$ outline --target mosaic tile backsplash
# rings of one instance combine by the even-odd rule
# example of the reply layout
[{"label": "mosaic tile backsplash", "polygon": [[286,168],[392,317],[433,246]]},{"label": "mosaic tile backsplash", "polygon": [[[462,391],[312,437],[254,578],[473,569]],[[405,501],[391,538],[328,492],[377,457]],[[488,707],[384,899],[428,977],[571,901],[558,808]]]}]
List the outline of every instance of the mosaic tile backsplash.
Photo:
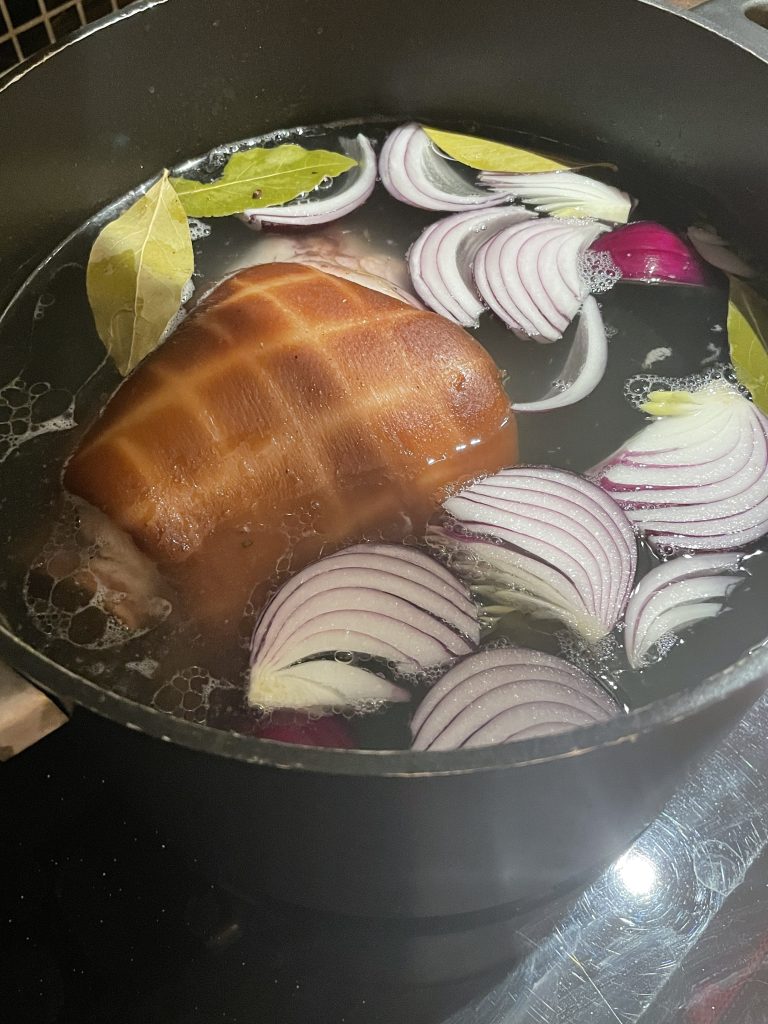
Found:
[{"label": "mosaic tile backsplash", "polygon": [[0,0],[0,72],[5,71],[20,61],[85,25],[128,5],[131,0]]}]

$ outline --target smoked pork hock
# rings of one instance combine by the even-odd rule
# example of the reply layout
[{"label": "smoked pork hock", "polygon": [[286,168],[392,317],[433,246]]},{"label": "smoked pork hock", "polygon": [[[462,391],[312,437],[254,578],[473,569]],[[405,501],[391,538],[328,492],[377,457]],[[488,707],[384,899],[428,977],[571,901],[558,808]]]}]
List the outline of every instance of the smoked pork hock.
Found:
[{"label": "smoked pork hock", "polygon": [[249,268],[227,279],[119,389],[71,459],[63,479],[67,488],[108,515],[164,573],[181,597],[185,612],[217,631],[232,630],[251,596],[259,608],[279,563],[294,572],[332,549],[364,539],[398,540],[419,533],[448,488],[517,461],[516,427],[495,364],[478,342],[443,318],[309,267],[278,263]]}]

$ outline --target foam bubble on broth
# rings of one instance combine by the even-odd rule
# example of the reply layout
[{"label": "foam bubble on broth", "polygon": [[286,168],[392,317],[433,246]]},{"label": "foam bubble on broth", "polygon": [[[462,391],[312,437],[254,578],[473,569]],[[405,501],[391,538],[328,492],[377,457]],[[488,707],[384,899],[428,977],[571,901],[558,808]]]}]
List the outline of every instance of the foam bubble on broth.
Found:
[{"label": "foam bubble on broth", "polygon": [[590,645],[577,635],[563,629],[557,629],[553,635],[558,646],[561,657],[599,681],[615,696],[622,697],[621,679],[627,667],[622,647],[618,635],[608,634],[596,643]]},{"label": "foam bubble on broth", "polygon": [[[188,223],[192,242],[199,241],[206,238],[211,234],[212,226],[208,223],[202,220],[195,218],[189,218]],[[182,295],[182,302],[188,301]]]},{"label": "foam bubble on broth", "polygon": [[721,363],[704,372],[680,377],[665,376],[656,374],[637,374],[629,378],[624,385],[624,397],[633,406],[639,410],[648,400],[649,393],[655,391],[685,391],[692,392],[713,391],[728,388],[735,390],[746,397],[750,397],[748,391],[738,380],[732,367]]},{"label": "foam bubble on broth", "polygon": [[591,293],[595,294],[610,291],[621,279],[623,275],[608,251],[593,251],[588,249],[580,255],[578,263],[579,273],[585,285]]},{"label": "foam bubble on broth", "polygon": [[135,671],[149,679],[153,678],[159,666],[159,662],[149,656],[135,661],[126,662],[126,667],[131,670]]},{"label": "foam bubble on broth", "polygon": [[214,695],[238,692],[240,688],[229,680],[215,676],[207,668],[197,665],[193,665],[178,671],[155,692],[150,702],[152,707],[180,718],[200,724],[205,723],[212,706]]},{"label": "foam bubble on broth", "polygon": [[161,336],[161,342],[165,341],[180,325],[186,318],[189,312],[187,305],[193,297],[195,290],[195,286],[194,281],[190,278],[183,287],[180,299],[181,304],[179,309],[171,318]]},{"label": "foam bubble on broth", "polygon": [[124,645],[128,640],[146,634],[147,629],[130,630],[111,613],[110,605],[126,596],[104,585],[90,569],[91,560],[98,557],[98,545],[84,545],[78,537],[79,525],[78,513],[74,503],[68,500],[42,550],[25,575],[23,597],[30,619],[44,636],[50,639],[60,639],[87,650],[106,650]]},{"label": "foam bubble on broth", "polygon": [[36,303],[33,313],[33,321],[38,322],[44,319],[46,310],[55,304],[55,296],[46,292],[40,295]]},{"label": "foam bubble on broth", "polygon": [[[0,389],[0,464],[24,444],[43,435],[72,429],[75,425],[75,397],[60,389],[54,389],[50,383],[39,381],[29,385],[20,374]],[[47,397],[60,394],[67,404],[64,409],[52,415],[36,417],[36,411]]]}]

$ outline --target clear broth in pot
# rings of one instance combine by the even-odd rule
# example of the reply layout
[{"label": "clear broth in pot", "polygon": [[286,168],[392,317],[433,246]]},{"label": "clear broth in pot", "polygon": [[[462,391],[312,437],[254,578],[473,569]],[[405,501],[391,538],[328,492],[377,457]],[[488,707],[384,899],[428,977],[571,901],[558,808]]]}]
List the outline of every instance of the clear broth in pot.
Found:
[{"label": "clear broth in pot", "polygon": [[[0,512],[2,613],[12,629],[55,661],[113,691],[169,714],[221,728],[242,729],[250,713],[245,706],[249,636],[258,608],[249,608],[240,625],[236,656],[219,660],[189,622],[130,636],[106,615],[96,595],[87,596],[61,578],[57,584],[38,566],[56,559],[76,533],[75,513],[62,491],[61,476],[65,461],[120,382],[94,330],[84,283],[90,248],[101,227],[137,198],[133,192],[97,215],[64,241],[36,270],[0,318],[4,376],[0,390]],[[644,425],[632,397],[653,379],[656,387],[727,366],[726,293],[722,288],[621,283],[598,297],[610,339],[608,369],[600,384],[585,400],[558,411],[519,415],[520,463],[552,466],[584,473]],[[768,605],[768,556],[757,546],[746,553],[747,579],[728,596],[726,609],[715,620],[692,627],[642,671],[629,668],[619,636],[607,639],[588,657],[561,627],[511,614],[501,621],[485,643],[513,642],[559,654],[581,663],[632,708],[689,687],[730,664],[765,638],[764,608]],[[195,256],[194,291],[187,304],[188,310],[221,279],[246,266],[278,258],[300,232],[253,232],[234,216],[192,223]],[[505,386],[512,400],[532,400],[559,378],[574,327],[553,346],[518,340],[494,315],[486,314],[474,334],[504,373]],[[400,262],[425,225],[442,216],[398,203],[379,185],[363,207],[327,229],[353,246]],[[359,747],[393,748],[409,746],[408,706],[389,704],[374,712],[349,717]],[[287,131],[237,144],[241,146],[289,141],[337,151],[340,139],[361,131],[380,144],[390,126],[376,121]],[[694,211],[660,184],[631,182],[643,216],[681,229],[691,222]],[[224,147],[174,170],[216,173],[236,147]],[[516,134],[472,127],[478,133],[518,144],[532,143]],[[655,556],[641,543],[639,576],[655,563]]]}]

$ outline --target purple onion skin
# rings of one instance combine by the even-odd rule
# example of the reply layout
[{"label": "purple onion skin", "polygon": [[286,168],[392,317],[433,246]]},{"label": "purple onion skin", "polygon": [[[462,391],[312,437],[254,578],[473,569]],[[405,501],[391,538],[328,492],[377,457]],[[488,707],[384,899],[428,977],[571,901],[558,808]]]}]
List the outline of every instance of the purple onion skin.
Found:
[{"label": "purple onion skin", "polygon": [[459,660],[428,692],[414,714],[411,725],[414,750],[445,750],[510,742],[516,739],[549,734],[606,721],[622,712],[619,702],[594,679],[562,659],[539,651],[513,647],[482,650]]},{"label": "purple onion skin", "polygon": [[714,286],[723,282],[722,275],[702,259],[693,247],[674,232],[660,224],[649,221],[637,221],[600,236],[589,248],[594,252],[607,252],[621,272],[623,281],[650,283],[665,283],[701,286]]}]

